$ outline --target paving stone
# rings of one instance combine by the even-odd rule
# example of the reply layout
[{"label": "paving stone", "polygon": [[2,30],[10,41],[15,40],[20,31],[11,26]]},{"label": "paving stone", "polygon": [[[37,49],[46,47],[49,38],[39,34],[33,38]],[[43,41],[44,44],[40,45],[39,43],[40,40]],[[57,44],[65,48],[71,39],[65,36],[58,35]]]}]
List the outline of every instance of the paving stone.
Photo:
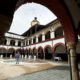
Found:
[{"label": "paving stone", "polygon": [[70,75],[69,66],[63,65],[61,66],[60,66],[53,68],[41,71],[37,72],[32,72],[34,73],[22,75],[14,78],[6,79],[9,80],[70,80]]}]

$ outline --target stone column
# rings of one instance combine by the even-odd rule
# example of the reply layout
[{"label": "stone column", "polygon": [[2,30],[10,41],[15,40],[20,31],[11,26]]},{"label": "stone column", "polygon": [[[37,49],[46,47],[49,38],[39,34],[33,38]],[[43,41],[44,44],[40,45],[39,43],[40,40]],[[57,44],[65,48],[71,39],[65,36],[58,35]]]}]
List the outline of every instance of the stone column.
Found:
[{"label": "stone column", "polygon": [[37,60],[38,58],[38,51],[37,53]]},{"label": "stone column", "polygon": [[42,41],[45,41],[45,33],[42,33]]},{"label": "stone column", "polygon": [[79,80],[79,76],[78,63],[76,57],[76,43],[74,42],[69,42],[68,45],[70,49],[70,58],[71,70],[70,69],[71,73],[71,77],[72,79],[70,80]]},{"label": "stone column", "polygon": [[25,47],[26,45],[26,39],[25,41]]},{"label": "stone column", "polygon": [[21,41],[21,46],[23,46],[23,41]]},{"label": "stone column", "polygon": [[45,52],[43,53],[44,55],[44,61],[45,59]]},{"label": "stone column", "polygon": [[54,38],[55,38],[55,32],[54,31],[50,31],[50,35],[51,39]]},{"label": "stone column", "polygon": [[18,40],[16,40],[15,43],[16,46],[18,46]]},{"label": "stone column", "polygon": [[70,64],[70,55],[68,53],[68,64]]},{"label": "stone column", "polygon": [[29,44],[29,39],[28,41],[28,46]]},{"label": "stone column", "polygon": [[38,41],[38,35],[36,35],[36,44]]},{"label": "stone column", "polygon": [[33,45],[33,36],[31,42]]},{"label": "stone column", "polygon": [[10,45],[10,39],[7,39],[7,45]]}]

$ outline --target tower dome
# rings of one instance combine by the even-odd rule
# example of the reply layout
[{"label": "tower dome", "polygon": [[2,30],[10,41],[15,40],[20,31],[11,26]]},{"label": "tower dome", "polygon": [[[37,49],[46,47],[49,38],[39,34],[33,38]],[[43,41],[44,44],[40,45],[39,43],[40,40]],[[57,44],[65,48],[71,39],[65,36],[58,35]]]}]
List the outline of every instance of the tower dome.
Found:
[{"label": "tower dome", "polygon": [[37,17],[35,17],[33,21],[31,23],[31,27],[37,24],[39,25],[40,23],[37,19]]}]

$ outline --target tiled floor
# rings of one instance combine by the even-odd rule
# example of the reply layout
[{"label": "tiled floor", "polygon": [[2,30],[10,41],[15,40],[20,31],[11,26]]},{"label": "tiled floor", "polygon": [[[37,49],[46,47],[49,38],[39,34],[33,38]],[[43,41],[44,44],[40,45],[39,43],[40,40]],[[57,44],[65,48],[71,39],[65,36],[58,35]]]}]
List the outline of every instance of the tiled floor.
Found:
[{"label": "tiled floor", "polygon": [[61,65],[63,66],[58,66],[53,68],[42,71],[36,72],[34,72],[30,74],[21,75],[21,76],[9,79],[6,80],[70,80],[70,76],[69,67],[68,65]]}]

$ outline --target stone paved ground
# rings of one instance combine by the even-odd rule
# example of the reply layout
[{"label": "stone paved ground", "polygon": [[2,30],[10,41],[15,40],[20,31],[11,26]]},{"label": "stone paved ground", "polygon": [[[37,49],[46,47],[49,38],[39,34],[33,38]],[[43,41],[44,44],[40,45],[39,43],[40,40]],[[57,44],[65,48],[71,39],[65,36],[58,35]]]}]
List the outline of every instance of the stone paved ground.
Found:
[{"label": "stone paved ground", "polygon": [[68,65],[61,65],[63,66],[58,66],[53,68],[42,71],[36,72],[30,73],[32,74],[28,74],[22,75],[14,78],[6,79],[8,80],[70,80],[70,76],[69,67]]}]

